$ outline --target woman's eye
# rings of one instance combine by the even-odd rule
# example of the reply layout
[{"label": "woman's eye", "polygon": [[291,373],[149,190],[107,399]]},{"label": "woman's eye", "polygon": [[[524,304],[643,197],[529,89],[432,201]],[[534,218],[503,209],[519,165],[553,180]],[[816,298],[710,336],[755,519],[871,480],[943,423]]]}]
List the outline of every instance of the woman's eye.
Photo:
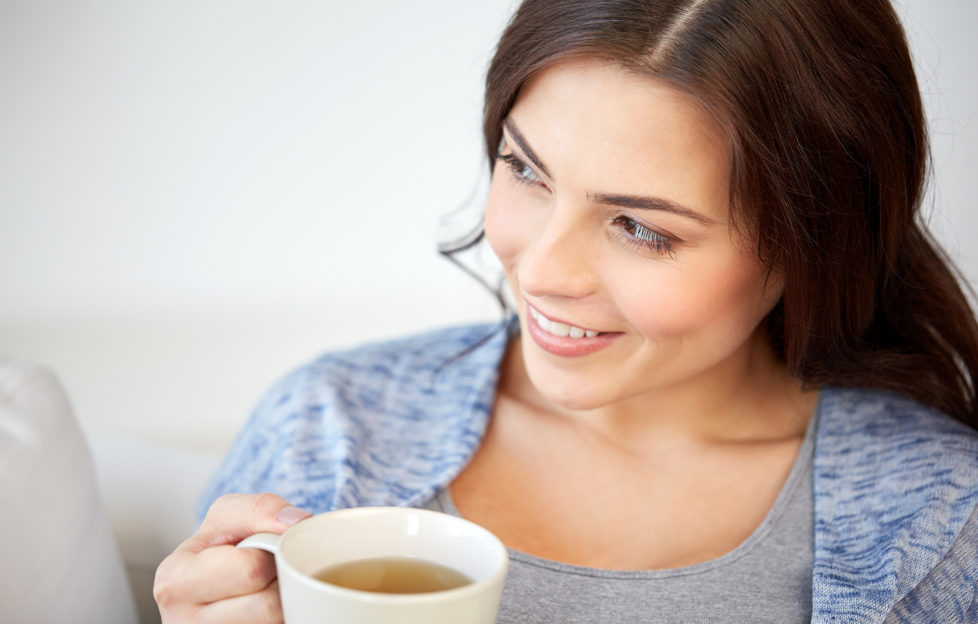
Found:
[{"label": "woman's eye", "polygon": [[673,252],[672,239],[641,224],[628,216],[621,215],[614,218],[613,222],[619,227],[626,242],[640,246],[656,254],[672,256]]},{"label": "woman's eye", "polygon": [[515,155],[511,153],[497,156],[509,167],[511,173],[518,182],[536,185],[542,182],[532,168]]}]

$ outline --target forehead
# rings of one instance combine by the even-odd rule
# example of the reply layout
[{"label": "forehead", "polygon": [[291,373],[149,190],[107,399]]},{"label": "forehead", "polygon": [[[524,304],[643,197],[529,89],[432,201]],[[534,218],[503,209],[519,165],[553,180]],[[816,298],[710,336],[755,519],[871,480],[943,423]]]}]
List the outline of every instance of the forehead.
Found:
[{"label": "forehead", "polygon": [[663,81],[625,68],[615,63],[587,58],[573,58],[558,62],[533,76],[522,88],[510,114],[534,118],[550,118],[550,124],[576,122],[574,135],[598,145],[614,140],[618,148],[653,149],[652,142],[661,147],[701,147],[697,152],[726,151],[727,141],[721,125],[695,98]]},{"label": "forehead", "polygon": [[694,98],[662,81],[625,69],[615,64],[587,58],[575,58],[559,62],[537,74],[524,86],[510,114],[510,119],[518,126],[559,183],[573,180],[595,192],[654,194],[705,208],[715,216],[725,217],[730,171],[728,142],[719,124]]}]

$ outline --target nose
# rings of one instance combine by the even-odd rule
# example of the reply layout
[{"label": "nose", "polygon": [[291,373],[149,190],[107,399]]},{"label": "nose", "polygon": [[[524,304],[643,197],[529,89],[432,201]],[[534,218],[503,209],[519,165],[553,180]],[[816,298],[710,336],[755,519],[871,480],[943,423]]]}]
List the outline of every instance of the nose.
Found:
[{"label": "nose", "polygon": [[596,233],[591,231],[595,226],[583,215],[575,212],[571,207],[555,204],[547,217],[537,224],[537,230],[529,238],[529,243],[524,250],[517,268],[517,276],[521,289],[527,294],[534,297],[558,297],[583,298],[593,293],[597,283],[594,266]]}]

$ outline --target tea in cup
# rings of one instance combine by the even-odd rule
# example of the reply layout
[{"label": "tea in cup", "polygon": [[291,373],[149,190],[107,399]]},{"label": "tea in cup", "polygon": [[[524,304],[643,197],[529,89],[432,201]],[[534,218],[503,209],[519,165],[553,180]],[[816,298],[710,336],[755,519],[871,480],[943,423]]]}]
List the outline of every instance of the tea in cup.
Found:
[{"label": "tea in cup", "polygon": [[506,548],[492,533],[474,523],[452,515],[421,509],[386,507],[362,507],[319,514],[291,526],[283,535],[260,533],[243,540],[238,547],[258,547],[275,554],[285,624],[460,624],[494,624],[508,564]]}]

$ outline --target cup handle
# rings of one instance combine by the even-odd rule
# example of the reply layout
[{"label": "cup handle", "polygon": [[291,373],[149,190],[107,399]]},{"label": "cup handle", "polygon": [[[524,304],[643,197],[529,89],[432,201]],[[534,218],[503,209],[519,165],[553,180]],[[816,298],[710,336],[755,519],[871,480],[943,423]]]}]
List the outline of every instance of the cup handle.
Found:
[{"label": "cup handle", "polygon": [[240,548],[256,548],[264,550],[273,554],[277,555],[282,536],[274,533],[257,533],[246,538],[236,545]]}]

